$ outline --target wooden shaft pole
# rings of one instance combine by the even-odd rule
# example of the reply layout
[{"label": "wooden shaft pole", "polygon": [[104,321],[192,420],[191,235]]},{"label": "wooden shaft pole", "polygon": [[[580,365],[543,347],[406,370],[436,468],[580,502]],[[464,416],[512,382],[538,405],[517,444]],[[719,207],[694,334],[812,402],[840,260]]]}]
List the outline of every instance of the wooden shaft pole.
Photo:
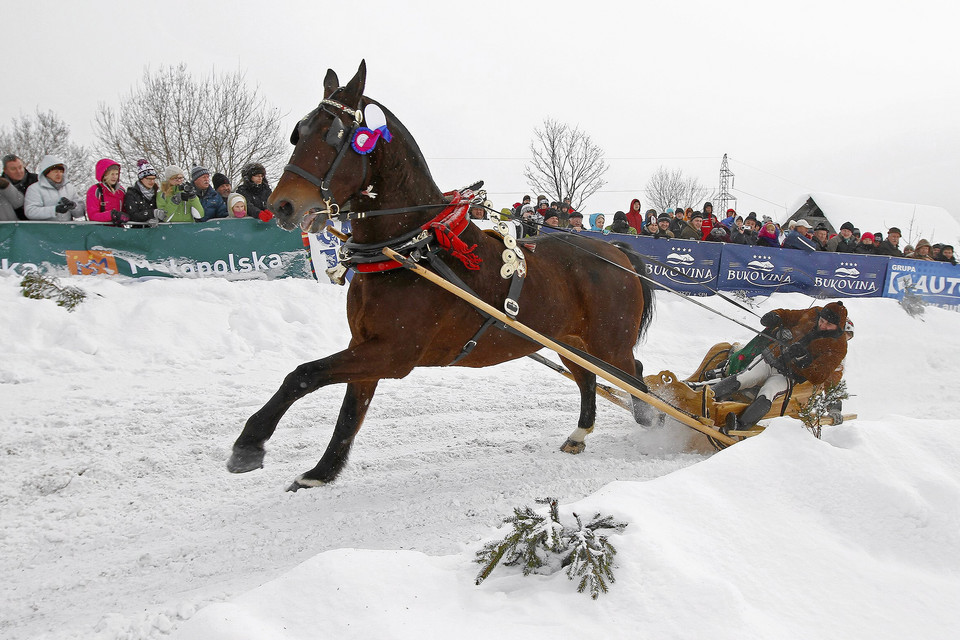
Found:
[{"label": "wooden shaft pole", "polygon": [[706,425],[692,417],[678,411],[673,407],[659,399],[615,377],[552,340],[521,323],[510,318],[503,312],[456,286],[391,249],[387,247],[381,251],[386,255],[412,271],[453,294],[543,346],[552,350],[607,381],[613,385],[640,399],[684,424],[714,438],[727,445],[734,445],[737,441],[714,428]]}]

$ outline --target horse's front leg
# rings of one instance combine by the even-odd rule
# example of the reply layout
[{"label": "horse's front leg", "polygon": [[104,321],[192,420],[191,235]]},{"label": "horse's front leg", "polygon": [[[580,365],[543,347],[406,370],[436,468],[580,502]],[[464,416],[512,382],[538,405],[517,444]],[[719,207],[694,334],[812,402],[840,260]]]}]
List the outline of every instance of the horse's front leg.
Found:
[{"label": "horse's front leg", "polygon": [[585,448],[585,437],[594,430],[596,411],[596,382],[597,378],[595,374],[580,367],[565,359],[561,358],[572,374],[580,390],[580,414],[577,427],[567,439],[561,447],[561,451],[573,454],[580,454]]},{"label": "horse's front leg", "polygon": [[[378,380],[384,378],[402,378],[412,369],[409,364],[399,367],[396,362],[414,362],[413,357],[395,357],[393,352],[374,342],[365,342],[323,359],[300,365],[286,377],[278,390],[263,407],[249,418],[234,445],[232,454],[226,466],[231,473],[242,473],[262,468],[265,453],[264,444],[273,434],[281,418],[293,403],[319,388],[330,384],[362,382],[374,383],[368,395],[373,395]],[[338,427],[343,420],[343,412]],[[360,412],[359,421],[364,416]]]}]

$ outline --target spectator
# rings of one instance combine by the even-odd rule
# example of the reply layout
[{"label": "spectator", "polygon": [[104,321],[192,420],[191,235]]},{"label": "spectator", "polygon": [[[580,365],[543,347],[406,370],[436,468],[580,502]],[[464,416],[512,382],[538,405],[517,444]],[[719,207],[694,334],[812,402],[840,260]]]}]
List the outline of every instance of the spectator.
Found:
[{"label": "spectator", "polygon": [[156,224],[159,219],[165,218],[164,212],[158,208],[157,201],[157,173],[149,162],[145,159],[139,159],[137,163],[137,182],[127,190],[124,197],[122,211],[129,216],[130,221],[138,223]]},{"label": "spectator", "polygon": [[518,217],[520,216],[522,205],[530,205],[531,197],[528,195],[524,195],[521,202],[515,204],[511,211],[514,217]]},{"label": "spectator", "polygon": [[597,213],[595,214],[591,214],[589,221],[591,230],[599,232],[603,232],[605,229],[605,215],[602,213]]},{"label": "spectator", "polygon": [[742,228],[735,231],[731,234],[731,242],[741,244],[753,246],[758,243],[757,227],[758,223],[756,213],[751,212],[743,222]]},{"label": "spectator", "polygon": [[129,221],[129,217],[122,213],[125,191],[119,184],[120,167],[119,163],[109,158],[102,158],[95,164],[95,174],[97,182],[88,189],[86,195],[86,205],[87,217],[90,221],[101,222],[111,222],[117,225]]},{"label": "spectator", "polygon": [[[157,199],[158,208],[165,212],[162,222],[189,222],[200,221],[204,214],[202,205],[192,184],[186,182],[184,170],[174,164],[165,168],[164,173],[164,179],[161,183]],[[224,209],[227,203],[223,203]]]},{"label": "spectator", "polygon": [[902,235],[900,229],[896,227],[892,227],[888,230],[886,239],[879,243],[877,249],[877,255],[886,255],[896,257],[904,257],[904,255],[898,247],[901,236]]},{"label": "spectator", "polygon": [[246,198],[249,216],[258,218],[265,222],[273,218],[273,214],[269,211],[268,200],[273,192],[267,180],[264,166],[259,163],[251,162],[244,166],[241,173],[242,179],[237,191]]},{"label": "spectator", "polygon": [[855,253],[859,254],[876,255],[876,247],[874,243],[874,234],[867,232],[862,234],[859,242],[855,248]]},{"label": "spectator", "polygon": [[657,219],[657,229],[651,236],[655,238],[664,238],[671,239],[675,237],[670,228],[671,216],[666,212],[659,215]]},{"label": "spectator", "polygon": [[828,235],[829,232],[827,226],[822,222],[817,225],[814,231],[813,237],[811,239],[815,245],[817,251],[827,251]]},{"label": "spectator", "polygon": [[770,217],[764,215],[763,222],[763,228],[758,231],[757,238],[757,246],[781,247],[781,231]]},{"label": "spectator", "polygon": [[237,218],[242,218],[247,217],[247,203],[245,197],[238,193],[232,193],[228,195],[227,205],[232,217]]},{"label": "spectator", "polygon": [[714,225],[718,223],[716,216],[713,213],[713,207],[711,202],[705,202],[703,210],[703,221],[701,227],[701,239],[704,239],[708,236]]},{"label": "spectator", "polygon": [[634,198],[631,202],[628,210],[626,213],[626,219],[630,227],[640,230],[645,228],[648,221],[641,212],[641,203],[639,199]]},{"label": "spectator", "polygon": [[540,196],[537,203],[536,212],[539,215],[541,222],[546,212],[550,207],[549,202],[545,196]]},{"label": "spectator", "polygon": [[940,243],[932,244],[931,251],[931,257],[934,261],[938,260],[940,255],[942,246]]},{"label": "spectator", "polygon": [[17,209],[22,211],[24,196],[10,180],[5,177],[0,176],[0,221],[17,221],[21,219],[17,213]]},{"label": "spectator", "polygon": [[929,241],[925,239],[920,239],[917,244],[913,252],[907,257],[920,260],[933,261],[933,257],[931,255],[931,245]]},{"label": "spectator", "polygon": [[470,219],[479,220],[485,219],[485,211],[481,205],[471,205],[469,209],[469,215]]},{"label": "spectator", "polygon": [[212,189],[209,170],[203,167],[195,166],[191,169],[190,177],[203,209],[203,216],[199,222],[203,222],[218,218],[224,218],[228,217],[227,207],[225,202],[216,190]]},{"label": "spectator", "polygon": [[628,223],[626,215],[623,211],[618,211],[614,214],[613,223],[606,229],[614,233],[637,235],[637,230]]},{"label": "spectator", "polygon": [[874,245],[878,247],[881,242],[883,241],[883,236],[882,232],[875,232],[874,235]]},{"label": "spectator", "polygon": [[36,182],[28,187],[24,199],[24,213],[29,220],[44,220],[71,221],[71,219],[82,219],[85,215],[85,205],[76,190],[67,180],[67,168],[58,156],[45,155],[39,166],[40,176]]},{"label": "spectator", "polygon": [[[681,208],[677,208],[674,213],[674,217],[670,222],[670,230],[674,235],[674,237],[679,237],[684,227],[686,227],[686,221],[687,219],[684,210]],[[688,211],[688,213],[692,213],[692,211]]]},{"label": "spectator", "polygon": [[38,181],[38,174],[27,171],[21,159],[16,154],[9,154],[2,157],[3,169],[0,177],[10,183],[21,196],[17,197],[12,192],[6,196],[9,203],[19,202],[19,204],[13,204],[15,214],[18,220],[27,220],[24,210],[24,197],[28,187]]},{"label": "spectator", "polygon": [[703,240],[714,242],[731,242],[731,237],[729,231],[726,226],[721,223],[713,227],[710,232]]},{"label": "spectator", "polygon": [[947,262],[953,265],[957,265],[957,261],[954,255],[954,246],[947,244],[943,244],[941,248],[940,256],[936,260],[939,261]]},{"label": "spectator", "polygon": [[703,212],[695,211],[690,214],[690,218],[682,229],[679,237],[680,239],[701,240],[702,238]]},{"label": "spectator", "polygon": [[826,250],[841,253],[854,253],[857,245],[857,240],[854,235],[854,227],[852,223],[848,221],[841,225],[839,233],[828,241]]},{"label": "spectator", "polygon": [[736,212],[733,208],[729,208],[726,212],[726,217],[719,223],[729,230],[733,228],[736,217]]},{"label": "spectator", "polygon": [[521,207],[520,217],[523,237],[529,237],[537,235],[539,227],[543,222],[543,217],[533,209],[532,205],[526,204]]},{"label": "spectator", "polygon": [[[218,172],[213,175],[212,182],[213,187],[224,200],[226,202],[228,202],[229,196],[232,192],[232,185],[229,179],[223,174]],[[229,208],[229,202],[228,204],[228,210]]]},{"label": "spectator", "polygon": [[787,248],[808,251],[817,251],[816,245],[806,234],[811,225],[804,219],[796,221],[793,229],[787,232],[784,238],[782,247]]},{"label": "spectator", "polygon": [[560,228],[560,222],[559,213],[558,209],[553,208],[549,208],[544,215],[543,225],[555,228]]},{"label": "spectator", "polygon": [[571,230],[576,232],[580,232],[584,231],[583,222],[583,214],[575,210],[570,212],[569,221]]}]

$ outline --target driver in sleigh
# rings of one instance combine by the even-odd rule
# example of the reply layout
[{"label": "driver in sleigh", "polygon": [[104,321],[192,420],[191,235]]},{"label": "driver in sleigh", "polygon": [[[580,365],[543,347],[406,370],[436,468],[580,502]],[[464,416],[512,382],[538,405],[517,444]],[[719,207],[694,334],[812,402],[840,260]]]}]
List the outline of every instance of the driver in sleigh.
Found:
[{"label": "driver in sleigh", "polygon": [[721,401],[742,390],[759,387],[755,400],[738,415],[734,413],[728,414],[725,427],[727,431],[746,429],[752,427],[767,414],[777,399],[788,393],[794,384],[804,382],[819,385],[827,381],[846,357],[847,339],[844,330],[847,320],[847,310],[840,301],[804,310],[778,309],[767,313],[759,320],[772,341],[752,363],[740,373],[723,378],[712,386],[716,400]]}]

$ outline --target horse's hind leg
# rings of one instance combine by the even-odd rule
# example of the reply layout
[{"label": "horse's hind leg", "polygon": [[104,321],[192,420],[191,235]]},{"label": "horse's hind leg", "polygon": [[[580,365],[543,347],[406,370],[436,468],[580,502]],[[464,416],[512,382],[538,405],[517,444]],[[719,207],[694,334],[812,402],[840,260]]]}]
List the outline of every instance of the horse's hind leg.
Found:
[{"label": "horse's hind leg", "polygon": [[573,454],[580,454],[585,448],[585,436],[592,432],[594,428],[596,413],[596,375],[589,371],[561,357],[561,359],[570,371],[579,387],[581,396],[580,413],[578,425],[561,447],[561,451]]},{"label": "horse's hind leg", "polygon": [[314,468],[295,479],[287,491],[296,491],[301,488],[321,486],[335,479],[345,464],[354,439],[361,426],[370,403],[377,387],[378,381],[348,384],[341,410],[329,444],[321,459]]}]

